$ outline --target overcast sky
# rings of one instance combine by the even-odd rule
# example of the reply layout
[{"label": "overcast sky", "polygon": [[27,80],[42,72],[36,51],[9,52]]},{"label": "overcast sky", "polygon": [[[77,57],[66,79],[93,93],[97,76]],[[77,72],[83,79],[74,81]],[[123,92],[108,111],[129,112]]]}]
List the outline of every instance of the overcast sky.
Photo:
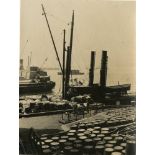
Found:
[{"label": "overcast sky", "polygon": [[53,46],[46,23],[45,18],[42,14],[41,4],[43,4],[45,8],[50,25],[55,41],[58,51],[61,60],[62,59],[63,33],[63,29],[66,29],[67,37],[67,45],[69,44],[70,26],[71,18],[72,14],[72,10],[75,10],[75,24],[74,28],[73,51],[72,64],[73,68],[77,68],[81,69],[84,68],[89,67],[90,61],[90,51],[95,50],[96,52],[96,67],[100,67],[100,56],[102,50],[107,50],[109,58],[108,63],[109,72],[118,72],[124,73],[124,75],[129,73],[133,76],[135,69],[135,56],[136,48],[135,31],[136,9],[134,1],[115,1],[93,0],[21,0],[21,28],[20,32],[21,36],[21,40],[20,53],[26,64],[28,55],[32,52],[32,64],[41,66],[44,60],[48,57],[45,67],[58,67],[58,64]]}]

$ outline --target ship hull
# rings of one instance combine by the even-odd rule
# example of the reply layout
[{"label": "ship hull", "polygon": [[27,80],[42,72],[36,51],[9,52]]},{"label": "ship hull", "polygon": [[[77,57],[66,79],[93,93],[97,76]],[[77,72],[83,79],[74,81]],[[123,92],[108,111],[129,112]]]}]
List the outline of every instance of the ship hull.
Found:
[{"label": "ship hull", "polygon": [[30,94],[39,93],[48,92],[52,91],[52,90],[55,86],[55,82],[49,81],[51,82],[45,83],[23,83],[25,84],[21,83],[19,85],[19,94]]}]

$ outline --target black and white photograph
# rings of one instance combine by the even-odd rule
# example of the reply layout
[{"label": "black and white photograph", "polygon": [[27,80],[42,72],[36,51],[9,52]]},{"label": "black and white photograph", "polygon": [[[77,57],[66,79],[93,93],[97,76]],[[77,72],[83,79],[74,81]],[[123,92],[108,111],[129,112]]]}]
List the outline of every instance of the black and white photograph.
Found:
[{"label": "black and white photograph", "polygon": [[113,1],[107,0],[20,0],[20,24],[19,73],[19,154],[22,155],[136,155],[136,1],[117,0]]}]

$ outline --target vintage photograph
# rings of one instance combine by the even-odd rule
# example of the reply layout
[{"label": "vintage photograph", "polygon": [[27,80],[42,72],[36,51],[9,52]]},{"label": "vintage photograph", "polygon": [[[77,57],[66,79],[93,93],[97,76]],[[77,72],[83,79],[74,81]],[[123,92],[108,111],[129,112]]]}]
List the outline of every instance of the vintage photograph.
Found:
[{"label": "vintage photograph", "polygon": [[19,96],[19,155],[37,155],[136,155],[136,1],[86,0],[20,0],[20,41]]}]

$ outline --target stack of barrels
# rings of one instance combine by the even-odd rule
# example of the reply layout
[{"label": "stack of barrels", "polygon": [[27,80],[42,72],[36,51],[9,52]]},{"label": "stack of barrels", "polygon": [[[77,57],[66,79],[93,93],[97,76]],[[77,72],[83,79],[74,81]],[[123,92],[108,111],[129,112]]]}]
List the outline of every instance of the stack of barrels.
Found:
[{"label": "stack of barrels", "polygon": [[[94,121],[86,122],[82,122],[74,124],[70,127],[70,130],[66,132],[62,135],[50,137],[51,138],[47,137],[41,140],[43,152],[47,154],[49,151],[49,154],[56,153],[54,154],[65,155],[135,155],[135,145],[136,147],[135,137],[129,138],[126,137],[128,136],[118,134],[113,131],[115,130],[109,126],[114,124],[116,125],[121,124],[121,120],[122,121],[124,122],[122,124],[127,122],[131,119],[124,118],[120,116],[120,111],[113,111],[115,115],[115,118],[113,114],[109,113],[108,115],[109,116],[102,119],[97,119]],[[129,111],[128,113],[123,112],[121,116],[125,116],[130,114],[133,112]]]}]

